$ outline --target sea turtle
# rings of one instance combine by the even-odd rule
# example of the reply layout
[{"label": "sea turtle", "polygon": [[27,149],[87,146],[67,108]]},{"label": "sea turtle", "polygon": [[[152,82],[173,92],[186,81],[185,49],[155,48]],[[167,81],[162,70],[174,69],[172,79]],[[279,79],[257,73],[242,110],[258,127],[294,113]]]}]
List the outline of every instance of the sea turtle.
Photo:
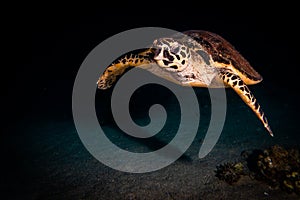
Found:
[{"label": "sea turtle", "polygon": [[110,88],[120,75],[124,73],[129,69],[133,67],[139,67],[148,70],[156,75],[181,85],[185,86],[214,88],[227,87],[231,87],[254,112],[261,121],[271,136],[273,136],[272,132],[265,115],[257,101],[247,86],[248,85],[256,84],[262,81],[262,77],[259,73],[255,71],[249,63],[232,45],[219,35],[208,31],[198,30],[191,30],[168,37],[160,38],[155,40],[150,48],[143,49],[127,53],[115,62],[108,66],[100,78],[97,83],[99,89],[105,89]]}]

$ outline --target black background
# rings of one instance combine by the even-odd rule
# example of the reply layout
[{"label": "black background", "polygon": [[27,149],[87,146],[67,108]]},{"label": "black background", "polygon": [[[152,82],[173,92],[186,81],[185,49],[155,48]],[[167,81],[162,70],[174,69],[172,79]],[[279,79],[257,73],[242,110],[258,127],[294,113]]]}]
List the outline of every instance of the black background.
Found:
[{"label": "black background", "polygon": [[[198,5],[158,5],[147,2],[134,6],[95,6],[87,7],[79,5],[47,5],[32,7],[25,5],[13,10],[7,17],[9,38],[9,64],[2,67],[8,72],[2,73],[5,81],[5,96],[9,96],[6,103],[9,104],[13,103],[13,107],[9,107],[8,113],[13,119],[24,111],[35,106],[37,97],[52,89],[56,90],[60,97],[58,104],[69,103],[72,85],[81,63],[90,51],[99,43],[109,37],[120,32],[133,28],[151,26],[168,28],[180,31],[192,29],[199,29],[208,30],[219,34],[232,43],[249,61],[256,70],[261,73],[266,81],[273,84],[274,88],[282,87],[294,93],[293,88],[297,88],[298,49],[299,39],[297,28],[298,16],[294,6],[290,4],[278,4],[266,5],[245,3],[233,6],[223,5],[202,5],[200,1]],[[9,106],[4,106],[5,110]]]},{"label": "black background", "polygon": [[[222,36],[233,44],[249,61],[256,70],[261,73],[266,81],[273,84],[274,88],[282,87],[295,93],[292,89],[297,87],[298,50],[299,38],[297,29],[298,17],[296,6],[289,4],[274,4],[270,6],[266,5],[245,3],[233,6],[223,5],[202,5],[200,1],[199,5],[158,5],[147,2],[138,6],[95,6],[87,7],[79,5],[47,5],[32,7],[25,5],[13,10],[7,17],[9,42],[9,64],[3,65],[3,70],[8,70],[3,75],[5,96],[9,96],[6,103],[12,104],[7,113],[12,114],[12,118],[35,105],[38,96],[52,89],[56,90],[61,97],[58,104],[69,103],[72,85],[81,63],[91,50],[102,41],[115,34],[133,28],[150,26],[167,28],[182,31],[192,29],[199,29],[212,31]],[[4,106],[5,110],[9,106]]]},{"label": "black background", "polygon": [[285,98],[298,98],[299,35],[297,30],[299,23],[298,19],[297,6],[289,4],[278,4],[266,5],[246,3],[241,1],[238,5],[210,5],[203,5],[201,1],[196,4],[185,2],[162,5],[158,2],[142,2],[129,6],[104,6],[100,5],[88,7],[77,5],[36,5],[32,6],[24,5],[19,5],[5,16],[8,36],[3,39],[9,44],[6,50],[8,61],[2,68],[4,102],[2,112],[5,119],[2,127],[1,140],[4,156],[7,161],[3,169],[4,174],[11,171],[22,174],[21,166],[18,166],[20,161],[19,147],[10,142],[19,134],[28,134],[24,132],[13,131],[20,128],[18,123],[27,118],[54,117],[58,120],[62,118],[72,118],[71,108],[72,88],[76,74],[82,62],[91,50],[104,40],[113,35],[132,28],[152,26],[161,27],[182,31],[192,29],[200,29],[214,32],[222,36],[234,45],[263,77],[269,93],[276,93],[282,90],[289,91],[291,96]]}]

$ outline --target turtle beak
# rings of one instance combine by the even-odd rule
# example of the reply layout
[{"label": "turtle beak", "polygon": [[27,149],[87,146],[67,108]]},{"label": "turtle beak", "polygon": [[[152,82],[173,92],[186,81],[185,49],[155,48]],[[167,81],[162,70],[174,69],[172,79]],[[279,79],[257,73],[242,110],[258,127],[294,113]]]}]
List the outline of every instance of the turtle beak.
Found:
[{"label": "turtle beak", "polygon": [[154,59],[156,60],[160,60],[164,59],[163,52],[164,51],[160,48],[158,49],[156,49],[155,52]]}]

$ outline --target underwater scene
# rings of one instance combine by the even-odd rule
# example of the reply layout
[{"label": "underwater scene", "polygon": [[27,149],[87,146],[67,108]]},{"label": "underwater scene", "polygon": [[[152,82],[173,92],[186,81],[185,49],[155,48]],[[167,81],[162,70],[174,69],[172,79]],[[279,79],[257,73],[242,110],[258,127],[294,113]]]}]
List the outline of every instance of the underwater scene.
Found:
[{"label": "underwater scene", "polygon": [[[7,199],[170,199],[300,199],[300,149],[298,75],[296,71],[298,64],[297,33],[286,24],[278,21],[279,17],[265,17],[263,10],[258,9],[255,17],[241,11],[239,22],[234,15],[222,12],[212,17],[209,12],[188,14],[183,17],[174,16],[171,22],[158,20],[165,14],[161,11],[130,23],[129,21],[136,18],[135,14],[121,15],[110,21],[104,13],[72,14],[77,17],[69,19],[62,10],[53,18],[48,12],[43,13],[44,24],[33,23],[26,32],[31,38],[30,60],[22,63],[22,67],[14,73],[14,81],[5,92],[9,97],[3,109],[7,120],[2,126],[1,147],[5,161],[2,165],[1,195]],[[187,38],[178,36],[158,41],[158,36],[168,33],[182,33],[189,30]],[[295,20],[292,12],[283,19]],[[117,22],[122,18],[123,23]]]}]

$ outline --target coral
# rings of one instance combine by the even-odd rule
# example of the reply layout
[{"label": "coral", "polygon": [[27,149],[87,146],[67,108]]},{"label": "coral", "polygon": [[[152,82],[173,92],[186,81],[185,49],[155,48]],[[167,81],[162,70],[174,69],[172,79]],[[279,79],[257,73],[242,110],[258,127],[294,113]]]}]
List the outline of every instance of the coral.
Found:
[{"label": "coral", "polygon": [[229,162],[222,165],[217,166],[216,175],[219,179],[225,181],[231,185],[239,180],[242,175],[251,175],[254,179],[265,182],[269,185],[274,188],[280,188],[285,191],[290,193],[294,192],[300,196],[300,153],[298,148],[294,148],[286,149],[283,146],[275,145],[263,150],[254,150],[250,152],[246,151],[242,152],[241,156],[245,160],[246,164],[244,164],[241,162]]},{"label": "coral", "polygon": [[276,145],[264,150],[263,153],[258,156],[257,164],[258,170],[259,168],[258,175],[272,186],[278,186],[284,190],[288,192],[294,192],[299,194],[300,170],[300,158],[298,149],[286,149],[280,146]]},{"label": "coral", "polygon": [[278,145],[274,145],[264,150],[260,150],[253,151],[256,153],[249,154],[247,158],[247,164],[250,171],[254,174],[254,178],[258,180],[264,181],[274,188],[280,188],[288,192],[294,192],[300,194],[299,190],[300,180],[300,157],[299,150],[295,148],[287,149],[283,147]]},{"label": "coral", "polygon": [[218,166],[217,167],[216,172],[215,170],[216,175],[219,179],[224,181],[231,185],[236,182],[241,178],[241,175],[244,175],[244,165],[240,162],[227,162],[229,163],[222,164]]}]

